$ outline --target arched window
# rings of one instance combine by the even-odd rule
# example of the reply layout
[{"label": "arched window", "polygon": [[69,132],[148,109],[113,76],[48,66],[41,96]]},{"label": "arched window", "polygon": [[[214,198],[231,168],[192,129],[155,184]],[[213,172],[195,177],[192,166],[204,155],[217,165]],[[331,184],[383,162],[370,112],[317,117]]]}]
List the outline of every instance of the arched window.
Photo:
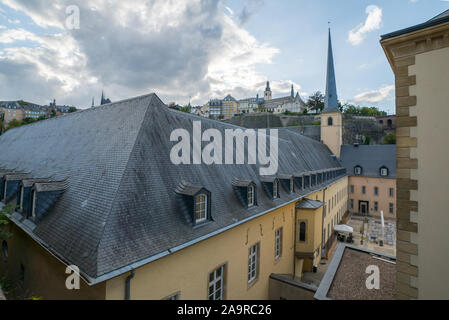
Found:
[{"label": "arched window", "polygon": [[334,118],[330,117],[328,119],[328,126],[333,126],[333,119]]},{"label": "arched window", "polygon": [[306,222],[300,222],[299,239],[300,242],[305,242],[306,240]]},{"label": "arched window", "polygon": [[196,223],[204,222],[207,218],[207,197],[205,194],[201,194],[195,197],[195,219]]}]

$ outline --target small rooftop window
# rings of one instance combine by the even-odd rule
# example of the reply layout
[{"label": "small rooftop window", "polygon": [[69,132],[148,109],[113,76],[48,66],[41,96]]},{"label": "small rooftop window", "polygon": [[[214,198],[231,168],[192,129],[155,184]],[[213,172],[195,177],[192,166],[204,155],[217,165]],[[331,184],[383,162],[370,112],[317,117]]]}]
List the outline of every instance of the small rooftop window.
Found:
[{"label": "small rooftop window", "polygon": [[381,176],[385,177],[389,175],[389,171],[387,167],[381,167],[380,170],[380,176]]},{"label": "small rooftop window", "polygon": [[362,175],[362,173],[363,171],[361,166],[356,166],[354,169],[354,174],[357,175]]}]

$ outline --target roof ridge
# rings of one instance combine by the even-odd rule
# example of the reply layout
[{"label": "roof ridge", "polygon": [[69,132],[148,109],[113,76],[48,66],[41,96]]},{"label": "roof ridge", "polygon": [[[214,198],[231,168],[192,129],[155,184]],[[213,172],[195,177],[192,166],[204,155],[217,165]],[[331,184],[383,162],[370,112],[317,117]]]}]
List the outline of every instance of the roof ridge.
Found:
[{"label": "roof ridge", "polygon": [[[51,118],[46,119],[38,121],[25,125],[9,129],[8,131],[3,134],[5,134],[9,131],[34,125],[41,125],[45,121],[52,121],[59,120],[63,118],[78,115],[81,113],[98,111],[103,109],[113,107],[118,104],[122,104],[122,103],[131,101],[145,98],[153,96],[158,96],[154,93],[149,93],[151,94],[147,94],[118,101],[103,105],[82,109],[76,112],[65,114]],[[160,101],[159,97],[158,98]]]},{"label": "roof ridge", "polygon": [[[136,147],[136,144],[141,133],[144,128],[143,123],[147,116],[147,113],[151,110],[150,106],[151,106],[156,96],[160,102],[161,101],[156,94],[148,94],[150,95],[145,95],[135,98],[134,99],[147,97],[152,97],[148,104],[147,109],[140,123],[140,127],[138,133],[137,133],[131,150],[129,153],[125,168],[124,169],[121,176],[120,181],[117,186],[114,196],[109,209],[109,212],[105,218],[105,223],[104,225],[96,247],[96,256],[95,273],[95,277],[98,277],[98,263],[99,265],[98,259],[100,252],[99,250],[103,241],[106,228],[110,221],[109,217],[113,211],[114,206],[117,200],[117,195],[122,185],[127,169],[128,169],[131,157],[133,154]],[[127,99],[120,102],[132,101],[133,99]]]}]

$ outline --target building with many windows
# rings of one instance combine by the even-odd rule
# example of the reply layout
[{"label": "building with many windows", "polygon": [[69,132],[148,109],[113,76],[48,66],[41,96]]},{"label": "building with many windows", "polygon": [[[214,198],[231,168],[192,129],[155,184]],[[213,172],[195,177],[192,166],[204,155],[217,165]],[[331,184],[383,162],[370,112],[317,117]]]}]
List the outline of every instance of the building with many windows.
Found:
[{"label": "building with many windows", "polygon": [[380,217],[382,211],[385,219],[396,219],[396,145],[346,145],[342,147],[341,156],[341,164],[346,167],[349,177],[349,203],[348,208],[350,213],[358,215]]}]

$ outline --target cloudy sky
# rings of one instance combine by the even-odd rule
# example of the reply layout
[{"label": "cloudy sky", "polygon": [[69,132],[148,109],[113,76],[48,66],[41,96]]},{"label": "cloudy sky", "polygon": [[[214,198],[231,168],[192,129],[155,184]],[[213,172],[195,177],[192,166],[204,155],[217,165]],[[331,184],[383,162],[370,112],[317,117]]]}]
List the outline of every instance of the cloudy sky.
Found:
[{"label": "cloudy sky", "polygon": [[325,79],[328,20],[331,22],[339,96],[342,101],[365,105],[375,105],[390,113],[394,111],[394,77],[379,43],[380,35],[423,22],[449,8],[449,2],[441,0],[313,0],[123,0],[0,0],[0,100],[24,100],[45,104],[55,97],[58,104],[75,105],[82,108],[90,106],[93,96],[97,105],[103,88],[108,98],[114,101],[155,91],[165,102],[204,104],[208,99],[222,97],[229,93],[238,99],[263,93],[266,79],[271,81],[274,96],[281,96],[289,92],[291,84],[305,97],[317,90],[325,91]]}]

